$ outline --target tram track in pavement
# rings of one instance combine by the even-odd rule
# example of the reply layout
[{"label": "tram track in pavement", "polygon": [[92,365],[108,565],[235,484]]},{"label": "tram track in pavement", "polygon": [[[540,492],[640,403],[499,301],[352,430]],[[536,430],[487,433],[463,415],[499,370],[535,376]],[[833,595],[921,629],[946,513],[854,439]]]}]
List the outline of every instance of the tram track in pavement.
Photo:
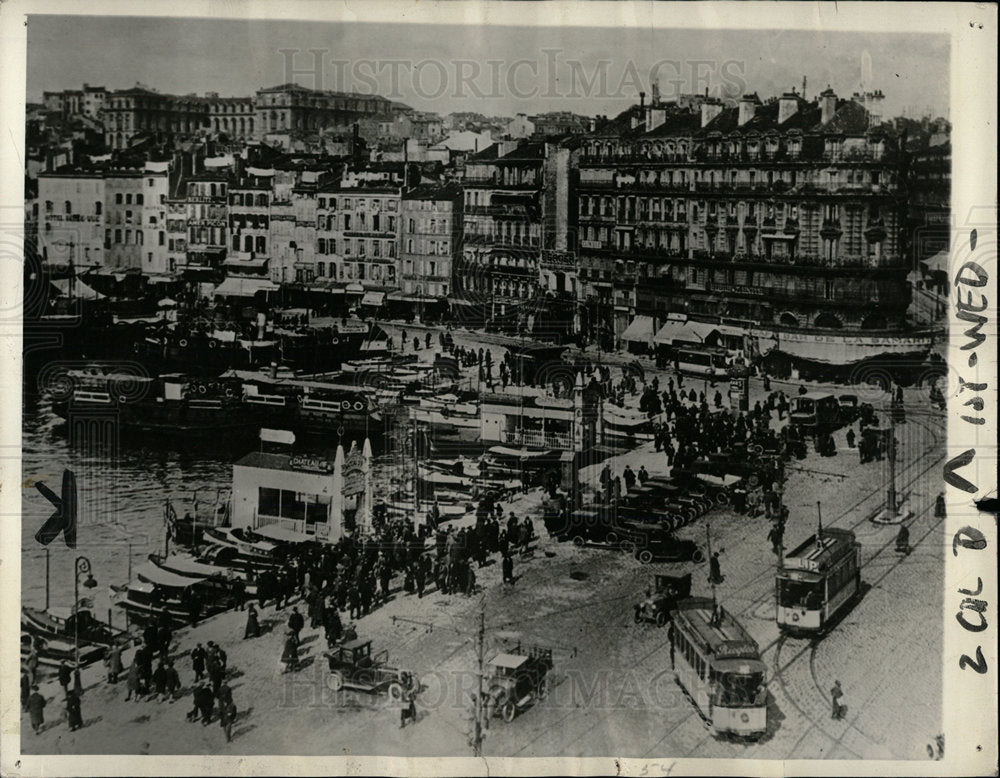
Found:
[{"label": "tram track in pavement", "polygon": [[[776,646],[774,677],[788,700],[813,726],[793,745],[792,752],[811,730],[819,726],[812,718],[806,715],[785,688],[782,673],[792,665],[808,650],[810,658],[810,668],[814,683],[826,702],[829,702],[825,693],[817,681],[814,674],[815,652],[821,641],[811,640],[808,649],[804,649],[794,656],[783,668],[779,667],[781,649],[787,636],[780,635],[760,649],[761,657]],[[920,455],[909,461],[903,468],[903,473],[923,462],[924,458],[940,445],[943,431],[937,430],[928,424],[920,423],[920,427],[928,432],[933,440]],[[882,490],[874,488],[838,515],[835,522],[850,514]],[[938,464],[946,456],[942,453],[905,482],[904,489],[917,481]],[[769,591],[755,598],[740,613],[741,617],[755,610],[774,593]],[[859,566],[859,570],[866,568],[889,546],[890,541],[881,546],[869,559]],[[757,575],[744,584],[743,588],[756,584],[765,577],[774,573],[772,569]],[[941,524],[939,519],[913,545],[914,549]],[[904,557],[894,562],[892,566],[878,577],[873,585],[881,581],[903,561]],[[869,521],[870,517],[866,516],[848,526],[853,530]],[[692,755],[715,735],[709,734],[688,755]],[[844,746],[841,742],[843,735],[836,739],[824,731],[837,745]],[[929,506],[914,517],[923,515],[929,510]],[[866,733],[851,725],[860,734],[867,737]]]},{"label": "tram track in pavement", "polygon": [[[940,445],[942,432],[934,430],[929,424],[919,424],[933,437],[933,442],[926,447],[922,453],[905,464],[901,469],[900,476],[919,464]],[[836,518],[829,522],[829,526],[835,526],[839,521],[882,492],[882,487],[877,487],[865,493],[849,507],[841,511]],[[900,493],[918,481],[929,471],[935,467],[945,455],[943,451],[916,474],[910,477],[904,482]],[[753,612],[773,596],[773,591],[768,590],[764,594],[759,595],[740,611],[739,615],[743,616]],[[743,584],[741,588],[746,589],[773,575],[774,569],[769,567]],[[866,515],[845,527],[852,531],[869,522],[870,518]],[[760,650],[762,654],[775,644],[775,640]]]},{"label": "tram track in pavement", "polygon": [[[830,704],[829,696],[819,681],[815,665],[817,651],[822,645],[822,638],[812,638],[782,667],[780,661],[780,654],[788,639],[787,635],[782,635],[776,640],[777,646],[773,663],[774,672],[771,678],[777,681],[787,700],[799,711],[805,715],[799,702],[790,694],[784,682],[784,673],[804,655],[808,652],[808,664],[812,683],[825,704]],[[811,717],[805,716],[812,726],[799,738],[791,750],[791,754],[813,729],[818,729],[838,746],[850,751],[842,742],[848,731],[853,730],[867,739],[869,735],[852,722],[848,722],[847,728],[839,737],[835,737],[830,733],[817,721]],[[897,568],[907,557],[898,558],[869,585],[874,588]],[[911,547],[916,548],[940,527],[945,519],[941,518],[931,524]],[[872,563],[884,551],[890,546],[887,542],[858,569],[863,569]],[[916,516],[921,516],[930,510],[932,506],[928,506]]]}]

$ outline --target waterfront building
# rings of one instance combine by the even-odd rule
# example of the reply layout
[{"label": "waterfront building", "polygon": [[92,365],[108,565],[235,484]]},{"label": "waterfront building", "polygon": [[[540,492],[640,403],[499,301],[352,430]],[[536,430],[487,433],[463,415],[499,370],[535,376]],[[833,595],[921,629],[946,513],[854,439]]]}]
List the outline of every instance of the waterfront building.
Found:
[{"label": "waterfront building", "polygon": [[762,103],[756,95],[744,95],[735,107],[707,97],[690,106],[640,103],[585,137],[579,184],[580,265],[599,323],[619,336],[636,316],[649,317],[656,328],[671,314],[709,317],[738,326],[760,325],[809,332],[861,331],[892,334],[905,328],[909,294],[906,282],[907,263],[900,237],[905,211],[898,140],[892,128],[878,121],[879,93],[843,100],[829,88],[811,102],[792,91]]},{"label": "waterfront building", "polygon": [[383,185],[381,178],[367,179],[354,175],[337,183],[320,186],[316,194],[316,262],[324,264],[324,278],[340,280],[350,290],[372,291],[375,295],[367,298],[373,304],[384,302],[384,293],[399,287],[397,270],[401,187],[394,185]]},{"label": "waterfront building", "polygon": [[38,247],[43,261],[51,266],[107,267],[105,252],[105,177],[100,169],[77,167],[39,173],[38,179]]},{"label": "waterfront building", "polygon": [[185,205],[186,227],[187,231],[184,264],[177,269],[187,272],[187,277],[207,280],[217,277],[225,258],[228,244],[228,221],[227,217],[229,174],[223,170],[199,172],[186,177],[181,184]]},{"label": "waterfront building", "polygon": [[463,224],[462,191],[457,185],[421,185],[402,194],[401,211],[400,285],[403,297],[418,304],[430,302],[449,296],[453,287],[452,274],[456,258],[460,256]]},{"label": "waterfront building", "polygon": [[463,250],[455,275],[455,294],[476,308],[471,315],[491,321],[507,320],[509,326],[532,328],[524,305],[540,296],[544,249],[548,264],[544,265],[546,284],[563,291],[574,287],[573,272],[565,254],[574,247],[573,187],[577,152],[575,145],[556,141],[534,141],[520,142],[507,140],[467,158],[461,181],[464,188],[464,223]]}]

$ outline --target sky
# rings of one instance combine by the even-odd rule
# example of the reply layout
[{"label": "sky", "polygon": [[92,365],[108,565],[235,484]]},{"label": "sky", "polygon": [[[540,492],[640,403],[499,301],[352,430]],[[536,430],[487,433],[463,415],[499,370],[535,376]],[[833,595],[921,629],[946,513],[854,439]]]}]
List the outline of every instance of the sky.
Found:
[{"label": "sky", "polygon": [[626,28],[459,26],[174,18],[31,16],[28,23],[27,100],[39,103],[43,90],[79,89],[84,82],[119,90],[139,83],[162,92],[180,94],[216,92],[224,96],[248,96],[258,89],[292,81],[314,88],[381,94],[421,110],[439,112],[470,111],[499,116],[564,110],[586,115],[615,114],[637,101],[640,89],[648,94],[657,75],[662,97],[698,91],[732,97],[754,91],[763,99],[801,86],[805,75],[809,99],[828,85],[844,97],[860,89],[880,89],[885,95],[883,116],[948,115],[949,40],[944,34],[870,34],[792,30],[769,31]]}]

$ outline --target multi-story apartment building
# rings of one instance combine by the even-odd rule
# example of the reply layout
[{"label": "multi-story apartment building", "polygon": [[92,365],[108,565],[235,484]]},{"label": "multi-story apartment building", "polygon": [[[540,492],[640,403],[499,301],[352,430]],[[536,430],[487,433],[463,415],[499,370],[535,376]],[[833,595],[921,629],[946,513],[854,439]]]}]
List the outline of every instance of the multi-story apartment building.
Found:
[{"label": "multi-story apartment building", "polygon": [[247,174],[228,188],[229,247],[225,263],[227,268],[242,273],[262,273],[267,272],[270,246],[271,210],[273,171],[260,170],[257,175]]},{"label": "multi-story apartment building", "polygon": [[56,266],[73,264],[77,267],[107,267],[105,253],[105,178],[101,170],[78,168],[40,173],[38,177],[38,243],[40,255],[45,263]]},{"label": "multi-story apartment building", "polygon": [[186,238],[185,261],[182,270],[213,275],[222,266],[229,243],[228,234],[228,195],[229,177],[225,171],[204,172],[189,176],[182,182],[186,211]]},{"label": "multi-story apartment building", "polygon": [[284,283],[309,284],[318,279],[327,280],[329,271],[326,256],[317,256],[318,228],[317,176],[313,171],[298,175],[298,184],[278,191],[271,206],[270,254],[273,280]]},{"label": "multi-story apartment building", "polygon": [[575,186],[579,146],[577,142],[532,141],[526,142],[504,141],[468,158],[463,172],[464,202],[464,226],[463,251],[455,272],[455,294],[478,304],[487,319],[504,317],[538,295],[542,289],[572,294],[576,291],[576,274],[571,252],[576,248],[576,226]]},{"label": "multi-story apartment building", "polygon": [[422,185],[405,192],[402,196],[400,219],[401,228],[399,280],[403,295],[422,301],[448,297],[453,289],[452,274],[456,259],[460,256],[463,227],[462,190],[456,185]]},{"label": "multi-story apartment building", "polygon": [[342,259],[340,266],[341,280],[357,282],[366,289],[386,291],[398,288],[397,268],[401,188],[394,186],[360,184],[352,187],[344,186],[333,192],[327,191],[327,216],[336,214],[340,232],[333,237],[338,241]]},{"label": "multi-story apartment building", "polygon": [[508,307],[517,306],[533,298],[537,294],[542,243],[542,197],[545,144],[504,141],[468,158],[463,172],[464,201],[463,253],[457,263],[455,278],[456,295],[483,307],[483,313],[490,319],[506,315]]},{"label": "multi-story apartment building", "polygon": [[187,237],[187,203],[184,195],[178,196],[168,196],[165,203],[166,217],[166,235],[167,241],[166,264],[165,273],[172,275],[186,267]]},{"label": "multi-story apartment building", "polygon": [[105,170],[106,215],[105,220],[105,263],[108,268],[117,270],[139,269],[145,241],[142,218],[145,201],[142,170],[131,168]]},{"label": "multi-story apartment building", "polygon": [[899,187],[900,163],[896,137],[856,100],[840,100],[829,88],[812,102],[791,91],[762,105],[755,95],[747,95],[733,108],[707,98],[691,108],[640,104],[586,137],[580,164],[579,204],[580,264],[599,319],[619,335],[637,313],[661,322],[671,313],[699,315],[745,323],[811,330],[863,329],[889,331],[903,327],[909,298],[900,235],[903,204]]}]

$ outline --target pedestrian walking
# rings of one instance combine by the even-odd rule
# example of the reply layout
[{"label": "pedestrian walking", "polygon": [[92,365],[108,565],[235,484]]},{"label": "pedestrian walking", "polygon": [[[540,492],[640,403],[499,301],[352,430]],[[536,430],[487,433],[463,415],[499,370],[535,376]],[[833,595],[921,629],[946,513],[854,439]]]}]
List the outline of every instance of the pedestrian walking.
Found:
[{"label": "pedestrian walking", "polygon": [[165,698],[166,694],[167,672],[164,660],[160,660],[152,675],[153,688],[157,701],[161,701]]},{"label": "pedestrian walking", "polygon": [[260,627],[258,619],[258,612],[252,603],[248,607],[246,624],[244,634],[244,639],[260,637]]},{"label": "pedestrian walking", "polygon": [[934,514],[936,518],[942,518],[946,517],[946,502],[944,493],[940,492],[937,496],[935,502],[935,509]]},{"label": "pedestrian walking", "polygon": [[37,678],[37,670],[39,662],[38,650],[33,639],[31,648],[27,659],[26,666],[29,677],[30,683],[34,684]]},{"label": "pedestrian walking", "polygon": [[237,713],[237,709],[232,697],[232,690],[227,684],[223,684],[220,688],[217,696],[219,705],[220,724],[225,734],[227,742],[231,742],[232,738],[232,729]]},{"label": "pedestrian walking", "polygon": [[128,701],[132,699],[139,702],[140,692],[140,669],[138,660],[134,658],[130,666],[126,682],[127,694],[125,700]]},{"label": "pedestrian walking", "polygon": [[912,550],[909,543],[909,530],[905,524],[901,524],[896,538],[895,547],[895,552],[909,555]]},{"label": "pedestrian walking", "polygon": [[831,718],[836,719],[842,719],[846,711],[846,706],[842,702],[844,695],[840,680],[836,680],[834,685],[831,689],[830,693],[831,697]]},{"label": "pedestrian walking", "polygon": [[300,641],[300,633],[304,626],[304,618],[297,607],[293,607],[293,610],[288,619],[288,628],[294,635],[297,646]]},{"label": "pedestrian walking", "polygon": [[777,555],[780,551],[782,545],[783,533],[782,527],[780,523],[775,523],[772,526],[767,536],[772,545],[772,552]]},{"label": "pedestrian walking", "polygon": [[405,690],[400,699],[400,728],[403,728],[408,721],[416,722],[417,718],[415,704],[415,693],[411,690]]},{"label": "pedestrian walking", "polygon": [[75,690],[71,690],[67,693],[66,702],[67,723],[71,732],[83,727],[83,723],[80,696]]},{"label": "pedestrian walking", "polygon": [[206,653],[200,641],[191,652],[192,668],[195,674],[195,682],[202,680],[205,672]]},{"label": "pedestrian walking", "polygon": [[69,689],[69,685],[72,679],[72,672],[66,660],[61,660],[58,669],[58,681],[63,690],[64,694],[68,693]]},{"label": "pedestrian walking", "polygon": [[27,713],[28,707],[28,702],[31,692],[31,683],[29,674],[25,671],[23,669],[20,678],[20,700],[22,711]]},{"label": "pedestrian walking", "polygon": [[720,584],[722,581],[721,568],[719,560],[719,551],[714,551],[710,560],[710,571],[709,582],[715,584]]},{"label": "pedestrian walking", "polygon": [[505,552],[502,561],[502,582],[505,584],[510,583],[512,586],[515,582],[513,574],[513,561],[511,555]]},{"label": "pedestrian walking", "polygon": [[297,671],[298,667],[298,645],[293,632],[290,630],[286,632],[281,661],[284,665],[283,673]]},{"label": "pedestrian walking", "polygon": [[846,436],[846,440],[848,448],[855,448],[856,435],[852,427],[847,430]]},{"label": "pedestrian walking", "polygon": [[105,660],[107,668],[107,677],[108,683],[113,684],[117,683],[118,677],[123,670],[123,666],[121,656],[122,649],[120,644],[117,640],[108,650]]},{"label": "pedestrian walking", "polygon": [[194,703],[194,710],[188,714],[189,721],[198,721],[199,714],[204,727],[210,724],[214,708],[214,704],[215,698],[213,693],[206,682],[202,681],[195,688],[193,693]]},{"label": "pedestrian walking", "polygon": [[165,688],[166,694],[172,703],[176,699],[181,687],[180,677],[174,665],[172,660],[167,660],[166,665],[166,677]]},{"label": "pedestrian walking", "polygon": [[39,734],[44,723],[44,710],[46,703],[45,698],[40,694],[38,685],[32,685],[30,694],[27,703],[31,726],[36,735]]}]

